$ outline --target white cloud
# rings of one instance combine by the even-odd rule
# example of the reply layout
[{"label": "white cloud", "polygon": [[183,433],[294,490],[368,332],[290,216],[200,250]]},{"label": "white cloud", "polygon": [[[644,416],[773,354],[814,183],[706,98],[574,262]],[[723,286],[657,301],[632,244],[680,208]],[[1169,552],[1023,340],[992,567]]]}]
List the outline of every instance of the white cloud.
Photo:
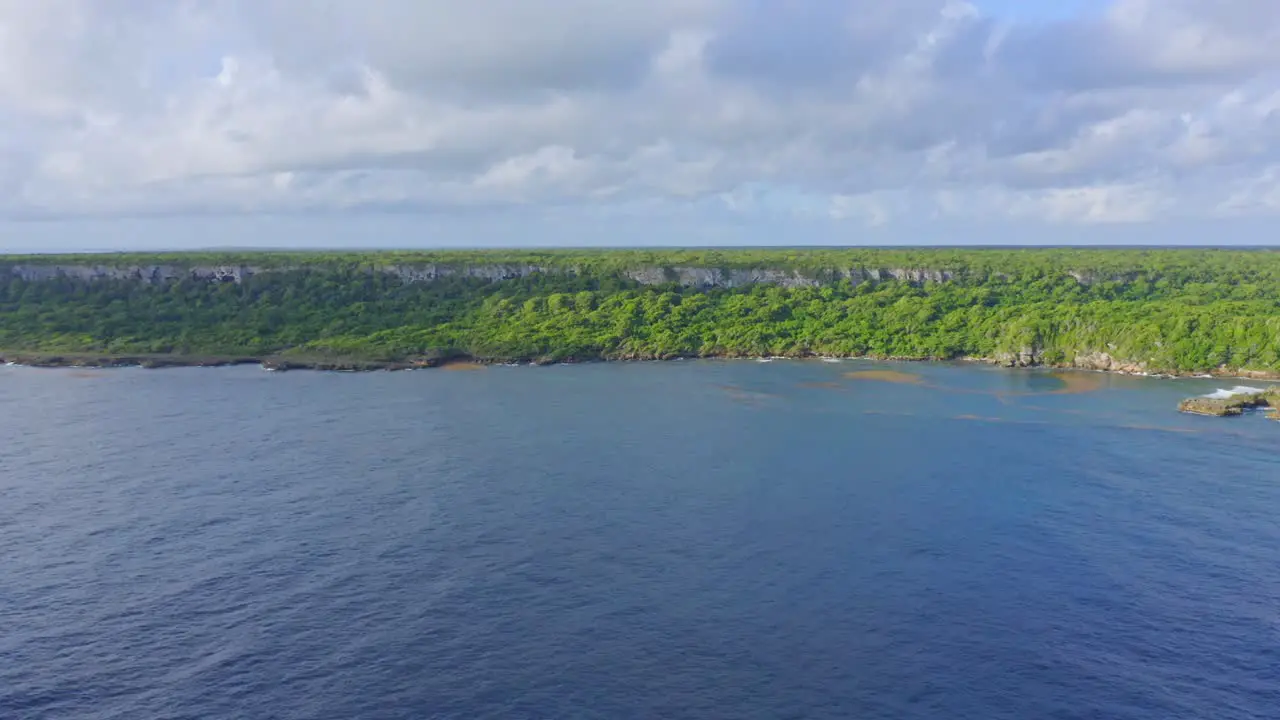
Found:
[{"label": "white cloud", "polygon": [[1219,203],[1215,209],[1217,214],[1225,216],[1258,214],[1265,215],[1280,214],[1280,163],[1265,168],[1253,175],[1237,181],[1228,197]]},{"label": "white cloud", "polygon": [[1106,223],[1140,222],[1152,219],[1157,212],[1168,206],[1168,201],[1157,189],[1141,185],[1112,185],[1071,188],[1058,188],[1022,199],[1015,205],[1015,209],[1027,205],[1033,214],[1042,214],[1051,221],[1065,222]]},{"label": "white cloud", "polygon": [[722,0],[655,0],[602,3],[597,0],[557,0],[550,4],[520,0],[381,0],[373,4],[351,0],[240,0],[234,4],[238,20],[253,27],[258,38],[288,71],[305,75],[326,72],[334,65],[354,59],[379,69],[397,85],[432,92],[449,91],[466,95],[498,93],[502,94],[616,83],[641,71],[675,28],[695,27],[714,18],[727,3]]},{"label": "white cloud", "polygon": [[996,215],[1016,219],[1045,221],[1052,224],[1095,225],[1137,223],[1153,220],[1171,209],[1172,201],[1165,188],[1157,183],[1132,183],[1128,184],[1099,184],[1024,190],[997,188],[940,191],[933,199],[942,214],[950,217],[978,218]]},{"label": "white cloud", "polygon": [[878,194],[870,193],[858,195],[835,195],[830,198],[828,212],[831,218],[838,220],[853,218],[860,221],[868,227],[879,227],[887,224],[891,221],[893,213],[892,205],[893,201]]},{"label": "white cloud", "polygon": [[795,212],[880,226],[918,218],[1034,219],[1050,223],[1136,223],[1167,215],[1257,214],[1271,211],[1275,167],[1280,167],[1280,4],[1267,0],[1116,0],[1101,14],[1030,26],[998,22],[961,0],[846,0],[840,3],[740,2],[725,0],[547,0],[378,0],[0,0],[0,215],[39,215],[541,205],[585,209],[611,205],[659,210],[706,201],[737,212]]}]

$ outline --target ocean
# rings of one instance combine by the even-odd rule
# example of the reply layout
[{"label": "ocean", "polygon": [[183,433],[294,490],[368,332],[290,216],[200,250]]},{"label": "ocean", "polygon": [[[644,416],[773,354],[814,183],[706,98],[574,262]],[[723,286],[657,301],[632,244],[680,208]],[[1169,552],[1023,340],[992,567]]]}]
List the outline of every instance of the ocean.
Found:
[{"label": "ocean", "polygon": [[67,720],[218,718],[602,718],[1080,719],[1278,718],[1280,710],[1280,427],[1257,414],[1220,419],[1179,415],[1177,400],[1241,383],[1008,370],[979,366],[778,360],[601,364],[353,374],[264,371],[258,368],[70,370],[0,369],[0,718]]}]

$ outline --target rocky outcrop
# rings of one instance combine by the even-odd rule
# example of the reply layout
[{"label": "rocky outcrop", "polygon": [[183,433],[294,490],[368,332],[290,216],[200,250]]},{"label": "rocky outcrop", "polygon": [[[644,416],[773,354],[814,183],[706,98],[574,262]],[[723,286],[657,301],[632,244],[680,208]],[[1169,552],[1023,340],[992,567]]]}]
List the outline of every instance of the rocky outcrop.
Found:
[{"label": "rocky outcrop", "polygon": [[1246,406],[1253,407],[1252,401],[1219,399],[1202,397],[1187,398],[1180,402],[1178,408],[1180,412],[1191,414],[1217,417],[1241,415]]},{"label": "rocky outcrop", "polygon": [[1094,351],[1076,354],[1072,364],[1075,368],[1135,374],[1142,374],[1148,372],[1148,365],[1143,362],[1138,362],[1118,360],[1106,352]]},{"label": "rocky outcrop", "polygon": [[1024,347],[1017,351],[1006,351],[997,353],[994,359],[997,364],[1007,367],[1031,367],[1041,365],[1040,351],[1037,347]]},{"label": "rocky outcrop", "polygon": [[1242,391],[1222,396],[1216,395],[1188,398],[1180,402],[1178,408],[1180,412],[1192,414],[1219,417],[1242,415],[1246,409],[1270,408],[1267,417],[1274,420],[1280,420],[1280,385],[1258,390],[1240,389]]},{"label": "rocky outcrop", "polygon": [[1076,354],[1068,362],[1045,362],[1041,348],[1034,346],[1027,346],[1014,351],[997,352],[991,360],[996,364],[1006,367],[1035,367],[1043,365],[1128,374],[1149,374],[1149,367],[1147,363],[1117,359],[1107,352],[1099,351],[1083,351]]}]

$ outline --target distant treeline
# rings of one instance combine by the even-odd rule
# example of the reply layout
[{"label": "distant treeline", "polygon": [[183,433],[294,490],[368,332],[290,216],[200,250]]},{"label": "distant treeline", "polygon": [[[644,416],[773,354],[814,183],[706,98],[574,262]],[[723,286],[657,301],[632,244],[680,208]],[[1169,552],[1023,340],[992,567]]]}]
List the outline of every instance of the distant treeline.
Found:
[{"label": "distant treeline", "polygon": [[[1280,252],[1223,250],[695,249],[686,250],[511,251],[64,255],[0,257],[0,350],[53,353],[321,356],[395,361],[447,357],[510,361],[769,355],[827,355],[944,359],[975,356],[1071,366],[1104,353],[1118,363],[1142,365],[1151,371],[1201,371],[1220,367],[1280,371]],[[268,269],[234,283],[185,278],[163,283],[62,277],[26,281],[12,271],[17,266],[249,266]],[[785,270],[818,283],[794,287],[765,284],[711,288],[677,284],[675,268],[760,269]],[[496,282],[456,275],[417,283],[379,269],[432,264],[449,266],[526,265],[547,270]],[[850,269],[945,271],[947,279],[850,281]],[[672,281],[645,285],[633,279],[635,269],[662,269]]]}]

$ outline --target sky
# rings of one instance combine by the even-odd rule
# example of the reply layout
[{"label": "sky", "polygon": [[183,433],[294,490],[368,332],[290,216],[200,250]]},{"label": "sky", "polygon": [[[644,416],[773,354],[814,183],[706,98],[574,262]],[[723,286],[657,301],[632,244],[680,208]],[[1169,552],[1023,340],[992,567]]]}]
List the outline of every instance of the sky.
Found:
[{"label": "sky", "polygon": [[1280,214],[1280,2],[1265,0],[430,0],[0,0],[0,252],[227,247],[332,247],[1005,244],[1272,244]]}]

